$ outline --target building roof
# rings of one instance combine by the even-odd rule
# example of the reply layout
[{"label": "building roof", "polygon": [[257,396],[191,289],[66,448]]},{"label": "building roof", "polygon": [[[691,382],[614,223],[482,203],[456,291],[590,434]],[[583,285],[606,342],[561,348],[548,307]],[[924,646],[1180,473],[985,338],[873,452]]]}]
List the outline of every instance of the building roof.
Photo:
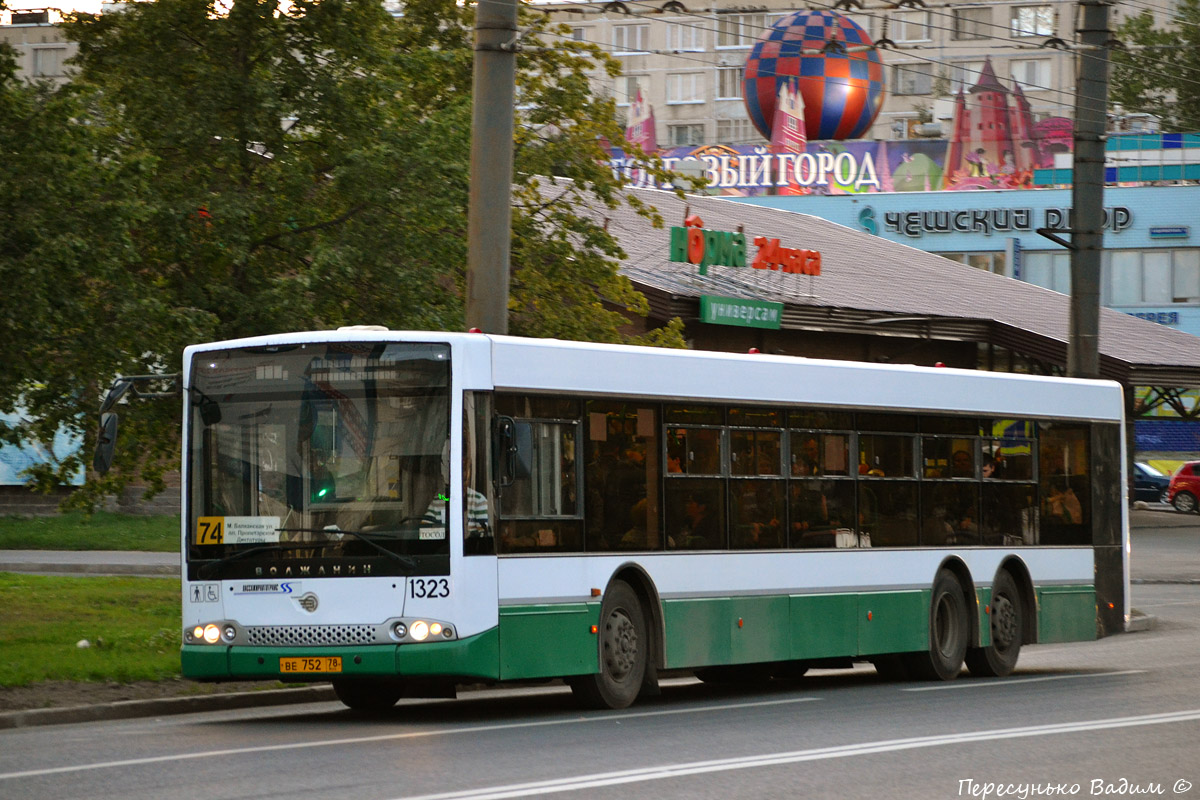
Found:
[{"label": "building roof", "polygon": [[969,90],[973,94],[983,92],[996,92],[1007,95],[1008,91],[999,81],[992,66],[990,58],[986,58],[977,83]]},{"label": "building roof", "polygon": [[[691,195],[682,200],[670,191],[628,189],[638,199],[659,209],[666,227],[656,229],[625,204],[613,210],[596,203],[594,213],[603,217],[627,254],[622,270],[649,299],[653,319],[697,319],[700,295],[763,299],[784,303],[782,329],[989,342],[1050,363],[1066,365],[1070,297],[1022,281],[986,272],[933,254],[861,232],[816,217],[714,197]],[[1200,387],[1200,338],[1108,308],[1100,311],[1101,376],[1132,385]],[[745,232],[748,264],[756,252],[754,237],[777,238],[783,246],[821,252],[821,275],[812,276],[757,269],[711,266],[703,277],[694,264],[670,261],[670,227],[682,225],[686,212],[700,217],[706,230]]]}]

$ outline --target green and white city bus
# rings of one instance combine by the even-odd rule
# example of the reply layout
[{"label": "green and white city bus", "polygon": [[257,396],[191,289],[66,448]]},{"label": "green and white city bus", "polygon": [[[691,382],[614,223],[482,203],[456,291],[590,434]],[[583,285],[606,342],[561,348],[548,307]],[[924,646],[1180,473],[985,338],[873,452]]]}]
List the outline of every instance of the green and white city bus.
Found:
[{"label": "green and white city bus", "polygon": [[353,708],[386,708],[404,694],[448,696],[459,683],[563,678],[587,705],[620,708],[657,689],[659,675],[686,670],[708,681],[797,677],[808,669],[871,661],[884,675],[930,679],[1009,674],[1024,644],[1085,640],[1123,629],[1129,604],[1122,391],[1116,383],[763,355],[670,350],[486,335],[358,329],[278,335],[193,346],[184,353],[183,675],[198,680],[332,681],[340,699]]}]

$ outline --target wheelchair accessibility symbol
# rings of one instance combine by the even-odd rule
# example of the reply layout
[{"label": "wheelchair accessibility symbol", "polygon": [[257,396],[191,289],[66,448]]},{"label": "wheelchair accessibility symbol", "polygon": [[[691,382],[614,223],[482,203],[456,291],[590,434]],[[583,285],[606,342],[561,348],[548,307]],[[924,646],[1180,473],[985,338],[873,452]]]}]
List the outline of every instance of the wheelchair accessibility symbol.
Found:
[{"label": "wheelchair accessibility symbol", "polygon": [[190,588],[190,603],[204,603],[217,602],[219,599],[219,584],[192,584]]}]

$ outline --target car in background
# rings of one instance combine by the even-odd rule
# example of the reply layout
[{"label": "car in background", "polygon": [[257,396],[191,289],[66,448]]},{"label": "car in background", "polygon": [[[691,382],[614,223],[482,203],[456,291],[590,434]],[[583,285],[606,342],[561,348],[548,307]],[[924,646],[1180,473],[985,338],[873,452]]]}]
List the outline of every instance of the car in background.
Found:
[{"label": "car in background", "polygon": [[1133,500],[1151,503],[1167,502],[1167,493],[1171,478],[1152,466],[1143,462],[1135,462],[1133,474]]},{"label": "car in background", "polygon": [[1178,511],[1189,513],[1199,510],[1198,498],[1200,498],[1200,461],[1191,461],[1184,464],[1171,476],[1168,488],[1167,499]]}]

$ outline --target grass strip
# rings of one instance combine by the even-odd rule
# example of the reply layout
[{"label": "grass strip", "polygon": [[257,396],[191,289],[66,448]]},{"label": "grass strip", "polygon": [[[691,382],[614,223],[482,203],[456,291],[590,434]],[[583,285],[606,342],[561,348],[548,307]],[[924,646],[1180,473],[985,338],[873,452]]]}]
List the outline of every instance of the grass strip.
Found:
[{"label": "grass strip", "polygon": [[0,549],[57,550],[103,550],[177,552],[180,548],[180,520],[178,515],[147,516],[100,512],[88,517],[79,512],[45,517],[0,516]]},{"label": "grass strip", "polygon": [[[0,676],[0,687],[23,686],[43,680],[132,682],[142,680],[164,680],[179,677],[181,632],[180,581],[174,578],[116,577],[56,577],[0,573]],[[76,644],[86,639],[91,645],[83,649]]]}]

